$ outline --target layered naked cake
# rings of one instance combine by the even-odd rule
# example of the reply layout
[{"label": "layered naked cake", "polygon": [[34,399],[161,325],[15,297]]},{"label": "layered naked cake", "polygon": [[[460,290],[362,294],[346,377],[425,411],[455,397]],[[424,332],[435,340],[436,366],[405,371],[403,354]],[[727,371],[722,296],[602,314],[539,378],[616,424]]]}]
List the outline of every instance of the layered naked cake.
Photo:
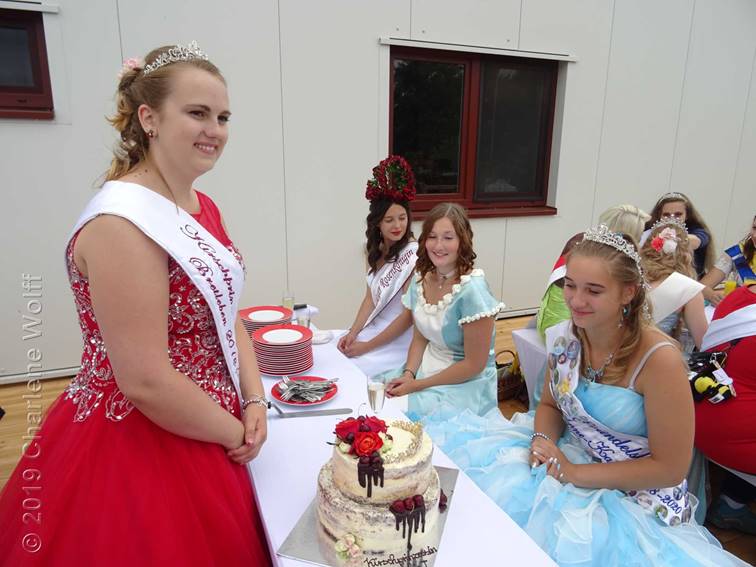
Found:
[{"label": "layered naked cake", "polygon": [[404,421],[398,421],[387,424],[378,418],[361,416],[343,421],[336,426],[336,440],[332,457],[321,469],[318,480],[318,515],[326,534],[336,543],[354,540],[363,553],[402,553],[430,538],[439,517],[439,504],[445,508],[445,498],[440,488],[438,475],[432,464],[433,444],[421,424]]}]

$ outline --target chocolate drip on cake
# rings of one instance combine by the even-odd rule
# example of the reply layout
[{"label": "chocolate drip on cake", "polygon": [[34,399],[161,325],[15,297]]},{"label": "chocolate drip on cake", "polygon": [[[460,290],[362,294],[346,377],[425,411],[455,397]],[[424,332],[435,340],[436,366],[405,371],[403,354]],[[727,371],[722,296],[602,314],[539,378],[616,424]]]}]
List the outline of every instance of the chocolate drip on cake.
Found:
[{"label": "chocolate drip on cake", "polygon": [[376,452],[369,457],[366,456],[360,457],[357,467],[358,475],[358,481],[361,487],[367,488],[367,496],[369,499],[372,495],[372,486],[380,484],[382,488],[384,485],[384,471],[383,462],[379,454]]},{"label": "chocolate drip on cake", "polygon": [[417,533],[418,529],[425,533],[425,503],[422,495],[415,495],[414,497],[396,501],[391,505],[390,510],[393,514],[395,518],[395,528],[398,532],[401,523],[402,531],[402,538],[407,538],[407,551],[412,550],[411,539],[412,533]]}]

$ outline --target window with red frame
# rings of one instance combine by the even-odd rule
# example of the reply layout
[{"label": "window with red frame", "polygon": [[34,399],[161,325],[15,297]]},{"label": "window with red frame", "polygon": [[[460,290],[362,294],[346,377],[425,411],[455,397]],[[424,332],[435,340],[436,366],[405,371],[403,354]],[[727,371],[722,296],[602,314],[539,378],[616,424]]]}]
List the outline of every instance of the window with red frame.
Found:
[{"label": "window with red frame", "polygon": [[391,153],[401,155],[410,162],[416,177],[418,194],[412,209],[421,216],[439,202],[456,202],[467,208],[471,217],[479,217],[554,214],[555,209],[546,205],[558,66],[555,61],[448,51],[394,47],[391,52],[391,88],[390,139]]},{"label": "window with red frame", "polygon": [[47,119],[53,118],[53,103],[42,17],[41,13],[33,11],[0,9],[0,117]]}]

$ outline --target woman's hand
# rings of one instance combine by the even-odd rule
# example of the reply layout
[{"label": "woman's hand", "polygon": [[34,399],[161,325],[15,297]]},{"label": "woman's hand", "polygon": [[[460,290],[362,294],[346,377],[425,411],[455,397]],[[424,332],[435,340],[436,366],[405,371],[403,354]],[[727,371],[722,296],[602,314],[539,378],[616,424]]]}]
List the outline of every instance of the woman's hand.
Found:
[{"label": "woman's hand", "polygon": [[531,467],[535,467],[543,464],[547,465],[547,474],[564,483],[573,482],[575,478],[574,473],[575,467],[553,441],[545,439],[541,437],[535,437],[531,444]]},{"label": "woman's hand", "polygon": [[354,340],[353,342],[342,351],[347,357],[353,357],[360,356],[370,351],[371,349],[368,342]]},{"label": "woman's hand", "polygon": [[246,464],[257,456],[267,437],[267,409],[257,404],[250,404],[243,412],[242,421],[244,428],[244,435],[243,444],[237,448],[227,451],[227,454],[230,459],[238,464]]},{"label": "woman's hand", "polygon": [[341,352],[348,356],[347,351],[356,339],[358,333],[351,330],[339,340],[337,347]]},{"label": "woman's hand", "polygon": [[391,381],[387,386],[386,391],[386,395],[390,397],[396,397],[406,395],[420,390],[414,377],[406,370],[400,377]]},{"label": "woman's hand", "polygon": [[723,292],[709,288],[708,286],[703,289],[703,294],[705,299],[708,300],[711,305],[716,306],[721,302],[724,296]]}]

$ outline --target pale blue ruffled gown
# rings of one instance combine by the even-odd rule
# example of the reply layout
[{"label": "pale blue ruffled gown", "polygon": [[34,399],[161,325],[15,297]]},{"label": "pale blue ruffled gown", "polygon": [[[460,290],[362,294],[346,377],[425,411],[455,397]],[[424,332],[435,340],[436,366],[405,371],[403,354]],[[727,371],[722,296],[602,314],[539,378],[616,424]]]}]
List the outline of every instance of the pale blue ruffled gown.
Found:
[{"label": "pale blue ruffled gown", "polygon": [[[424,353],[421,365],[417,373],[417,379],[422,380],[439,372],[464,358],[464,325],[478,320],[483,317],[494,317],[505,306],[494,298],[489,289],[482,270],[474,269],[469,274],[461,276],[460,283],[453,286],[452,292],[446,295],[436,304],[428,304],[425,299],[422,285],[418,276],[413,277],[409,287],[402,299],[404,306],[412,311],[415,326],[429,341]],[[411,418],[416,419],[434,411],[444,404],[449,404],[461,411],[466,409],[477,415],[481,415],[497,407],[497,388],[494,355],[494,332],[492,332],[487,363],[483,371],[461,384],[436,386],[408,395],[408,414]],[[402,368],[384,373],[387,378],[401,375]]]},{"label": "pale blue ruffled gown", "polygon": [[[545,466],[530,469],[529,455],[534,413],[516,414],[510,422],[496,409],[481,417],[446,406],[422,420],[435,443],[456,463],[560,565],[633,566],[671,566],[704,565],[711,566],[748,565],[725,551],[708,531],[693,521],[671,527],[656,519],[653,514],[619,490],[577,488],[570,484],[564,485],[545,473]],[[645,437],[647,433],[643,396],[629,389],[589,382],[581,378],[574,394],[592,417],[618,432]],[[566,433],[557,444],[572,463],[590,463],[591,458],[571,435]]]}]

